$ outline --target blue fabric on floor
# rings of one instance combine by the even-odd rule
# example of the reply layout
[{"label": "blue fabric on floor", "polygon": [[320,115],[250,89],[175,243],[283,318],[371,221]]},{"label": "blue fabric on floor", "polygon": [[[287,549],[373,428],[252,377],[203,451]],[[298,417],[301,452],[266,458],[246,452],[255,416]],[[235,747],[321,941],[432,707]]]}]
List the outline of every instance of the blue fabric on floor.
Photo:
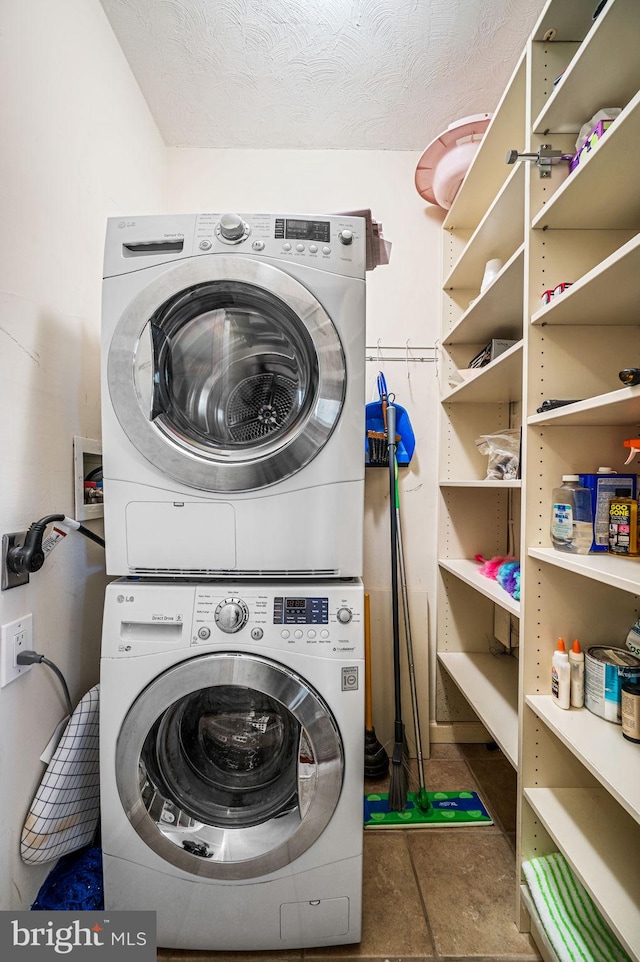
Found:
[{"label": "blue fabric on floor", "polygon": [[102,869],[102,853],[100,847],[86,847],[66,855],[60,858],[43,883],[31,908],[33,910],[52,911],[99,910],[104,908]]}]

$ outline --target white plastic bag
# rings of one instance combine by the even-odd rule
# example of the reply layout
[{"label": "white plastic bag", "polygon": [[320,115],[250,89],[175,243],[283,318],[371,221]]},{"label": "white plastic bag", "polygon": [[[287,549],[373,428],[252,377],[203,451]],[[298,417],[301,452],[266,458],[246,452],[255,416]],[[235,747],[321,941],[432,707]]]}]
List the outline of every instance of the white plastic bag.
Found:
[{"label": "white plastic bag", "polygon": [[514,480],[518,478],[519,474],[520,446],[520,429],[505,429],[493,434],[481,435],[475,442],[480,453],[488,456],[487,474],[485,480]]}]

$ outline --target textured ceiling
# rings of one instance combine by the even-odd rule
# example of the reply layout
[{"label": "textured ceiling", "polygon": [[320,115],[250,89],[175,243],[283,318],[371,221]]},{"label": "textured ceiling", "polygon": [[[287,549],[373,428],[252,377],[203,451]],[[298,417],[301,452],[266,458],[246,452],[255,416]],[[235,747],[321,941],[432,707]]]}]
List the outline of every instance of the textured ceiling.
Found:
[{"label": "textured ceiling", "polygon": [[452,122],[470,114],[493,111],[542,8],[545,0],[100,0],[165,141],[170,146],[234,148],[420,150]]}]

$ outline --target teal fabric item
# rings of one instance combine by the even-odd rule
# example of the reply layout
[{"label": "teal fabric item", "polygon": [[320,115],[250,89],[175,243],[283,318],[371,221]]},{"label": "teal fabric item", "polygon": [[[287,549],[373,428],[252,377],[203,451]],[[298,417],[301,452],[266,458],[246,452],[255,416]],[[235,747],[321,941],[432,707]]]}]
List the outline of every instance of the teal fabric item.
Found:
[{"label": "teal fabric item", "polygon": [[608,927],[586,890],[574,875],[564,857],[559,852],[522,862],[523,872],[543,927],[560,962],[632,962],[631,958]]}]

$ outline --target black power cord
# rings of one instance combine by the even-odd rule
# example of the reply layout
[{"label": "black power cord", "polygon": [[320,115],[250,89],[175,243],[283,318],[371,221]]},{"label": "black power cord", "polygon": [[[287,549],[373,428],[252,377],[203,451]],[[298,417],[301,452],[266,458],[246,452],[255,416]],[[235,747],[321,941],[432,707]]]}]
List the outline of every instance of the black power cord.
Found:
[{"label": "black power cord", "polygon": [[66,703],[69,716],[73,715],[73,708],[67,683],[60,669],[54,663],[38,652],[32,650],[28,650],[19,653],[16,658],[16,664],[22,665],[44,664],[51,668],[57,675],[63,688]]},{"label": "black power cord", "polygon": [[105,547],[105,540],[75,520],[61,514],[47,516],[31,524],[26,534],[23,544],[13,546],[7,550],[6,564],[9,570],[17,574],[25,572],[33,573],[41,569],[46,559],[46,555],[42,547],[45,530],[50,523],[60,522],[77,531],[100,546]]}]

